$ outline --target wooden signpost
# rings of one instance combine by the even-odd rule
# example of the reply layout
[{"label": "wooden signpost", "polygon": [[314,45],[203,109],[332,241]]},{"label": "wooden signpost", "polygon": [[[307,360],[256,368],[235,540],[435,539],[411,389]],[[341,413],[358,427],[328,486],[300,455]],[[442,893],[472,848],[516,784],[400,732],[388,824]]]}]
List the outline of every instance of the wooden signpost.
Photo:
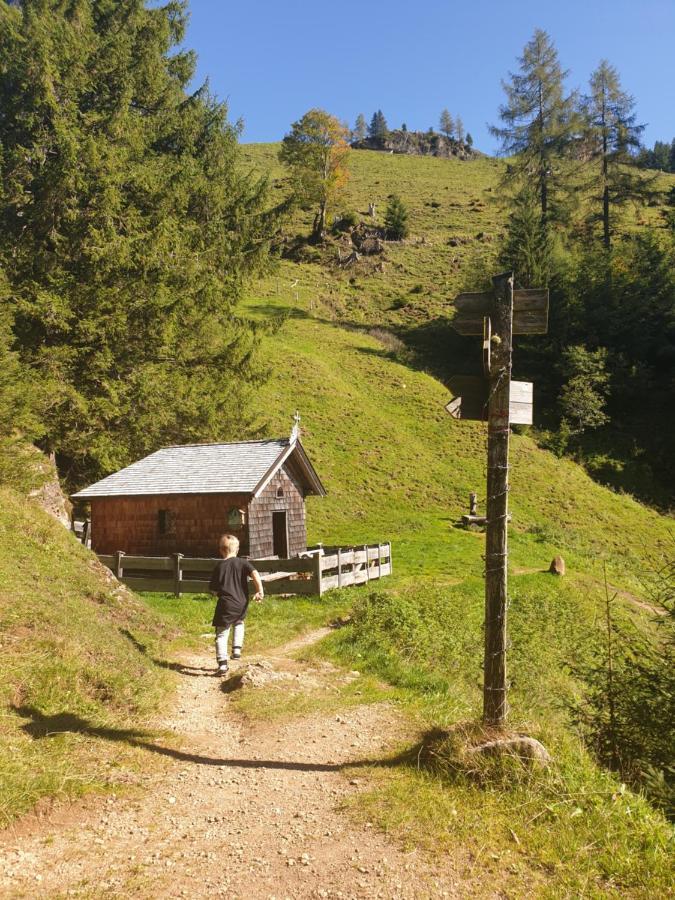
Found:
[{"label": "wooden signpost", "polygon": [[[446,411],[454,418],[487,421],[488,415],[489,381],[479,376],[456,376],[450,379],[448,385],[454,396],[445,406]],[[511,424],[533,424],[533,384],[529,382],[511,381],[509,415]]]},{"label": "wooden signpost", "polygon": [[513,272],[493,277],[493,292],[460,294],[455,300],[456,314],[452,325],[461,335],[479,335],[483,337],[483,365],[486,378],[455,378],[449,384],[456,396],[445,408],[456,418],[487,419],[488,426],[485,579],[485,626],[483,720],[487,725],[504,726],[508,712],[506,660],[507,626],[508,504],[509,439],[511,423],[532,423],[532,383],[511,381],[512,334],[546,334],[548,321],[548,290],[513,290]]}]

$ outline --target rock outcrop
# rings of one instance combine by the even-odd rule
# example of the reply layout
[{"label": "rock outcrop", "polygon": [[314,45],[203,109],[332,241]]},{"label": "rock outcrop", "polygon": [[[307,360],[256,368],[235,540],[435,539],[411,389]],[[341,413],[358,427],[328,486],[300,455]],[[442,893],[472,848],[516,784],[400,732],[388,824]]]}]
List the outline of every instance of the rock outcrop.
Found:
[{"label": "rock outcrop", "polygon": [[479,158],[482,154],[465,143],[435,132],[414,132],[395,130],[388,133],[386,138],[377,139],[369,138],[351,143],[352,149],[365,149],[397,154],[428,156],[469,160]]}]

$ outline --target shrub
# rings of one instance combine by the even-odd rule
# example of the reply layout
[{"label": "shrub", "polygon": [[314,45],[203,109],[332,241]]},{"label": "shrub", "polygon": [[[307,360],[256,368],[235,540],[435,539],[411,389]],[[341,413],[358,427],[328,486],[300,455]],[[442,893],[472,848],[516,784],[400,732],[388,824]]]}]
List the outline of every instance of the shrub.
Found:
[{"label": "shrub", "polygon": [[407,224],[408,213],[407,209],[398,195],[392,195],[386,209],[384,221],[387,236],[392,240],[401,240],[407,236],[409,232]]}]

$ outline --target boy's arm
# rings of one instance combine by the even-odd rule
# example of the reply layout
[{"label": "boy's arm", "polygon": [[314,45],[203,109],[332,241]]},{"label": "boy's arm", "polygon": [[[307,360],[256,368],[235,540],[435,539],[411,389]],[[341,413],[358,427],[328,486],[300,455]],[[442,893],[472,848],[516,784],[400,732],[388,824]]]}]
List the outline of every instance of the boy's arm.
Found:
[{"label": "boy's arm", "polygon": [[253,570],[250,576],[254,586],[255,590],[254,598],[257,602],[261,602],[264,597],[264,590],[262,581],[259,574],[257,570]]}]

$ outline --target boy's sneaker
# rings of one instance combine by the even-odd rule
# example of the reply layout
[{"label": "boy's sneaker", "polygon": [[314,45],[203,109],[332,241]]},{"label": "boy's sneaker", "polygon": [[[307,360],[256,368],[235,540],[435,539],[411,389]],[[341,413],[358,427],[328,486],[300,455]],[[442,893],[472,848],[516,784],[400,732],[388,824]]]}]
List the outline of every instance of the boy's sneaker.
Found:
[{"label": "boy's sneaker", "polygon": [[217,675],[223,675],[227,674],[229,670],[229,666],[227,662],[222,662],[218,664]]},{"label": "boy's sneaker", "polygon": [[242,654],[241,648],[233,648],[232,657],[234,659],[240,659]]}]

